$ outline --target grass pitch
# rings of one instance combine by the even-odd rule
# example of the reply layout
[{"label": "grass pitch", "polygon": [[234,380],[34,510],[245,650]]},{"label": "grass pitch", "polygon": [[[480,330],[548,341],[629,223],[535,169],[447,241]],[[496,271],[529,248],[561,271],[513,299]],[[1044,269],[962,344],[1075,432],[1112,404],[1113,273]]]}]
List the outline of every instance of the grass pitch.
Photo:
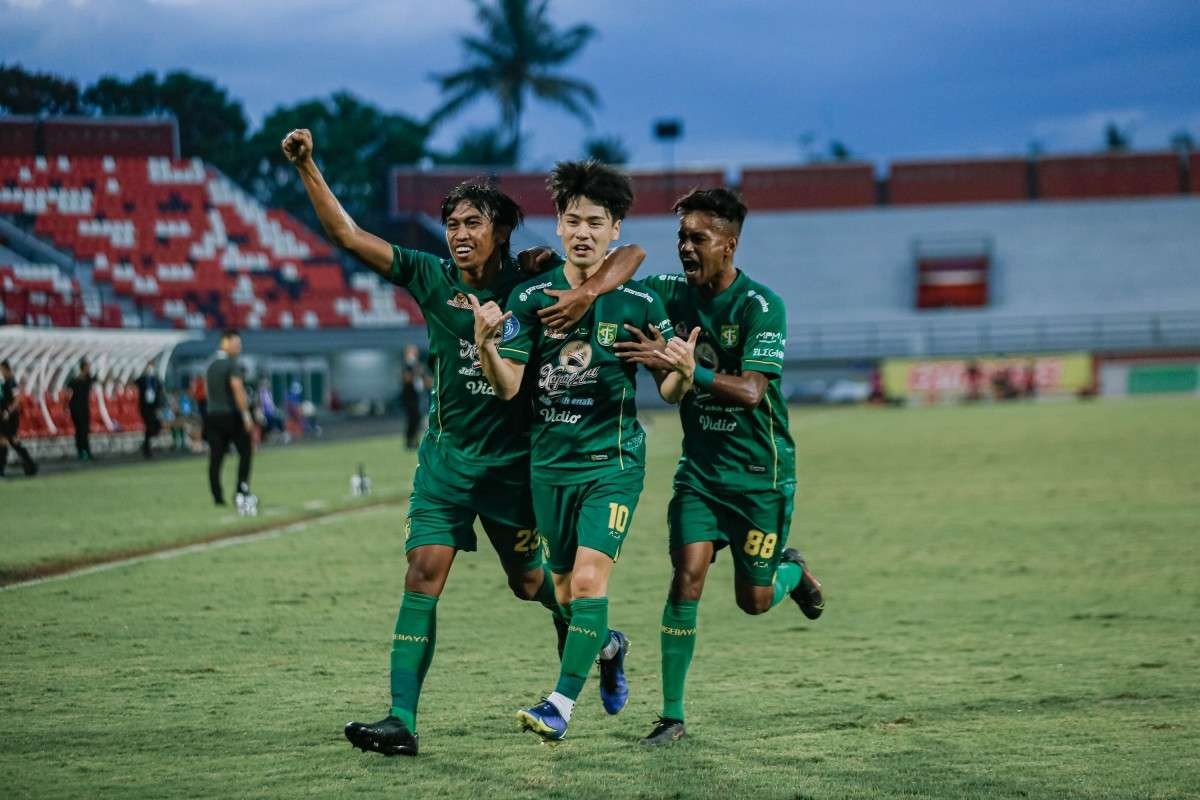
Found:
[{"label": "grass pitch", "polygon": [[[287,536],[0,593],[0,794],[6,797],[406,797],[539,798],[1169,798],[1200,797],[1200,691],[1197,676],[1200,542],[1200,408],[1193,398],[1087,404],[803,411],[793,415],[800,483],[792,536],[827,587],[828,611],[811,624],[789,603],[755,619],[735,609],[728,558],[715,564],[700,611],[699,639],[689,683],[688,738],[672,748],[647,752],[636,745],[658,710],[658,620],[669,574],[664,519],[679,426],[669,414],[652,417],[648,484],[611,586],[611,621],[630,635],[631,704],[615,719],[601,711],[592,675],[565,743],[552,749],[515,730],[513,713],[551,689],[556,671],[552,628],[543,608],[512,599],[490,550],[460,556],[439,606],[438,645],[419,716],[422,756],[388,759],[352,750],[340,732],[346,720],[382,717],[387,704],[387,650],[403,578],[401,507],[383,507],[317,523]],[[203,464],[191,461],[0,484],[5,567],[193,537],[240,523],[204,506]],[[352,466],[363,460],[383,493],[405,491],[414,465],[395,439],[265,453],[256,470],[256,489],[281,520],[315,501],[345,503]]]}]

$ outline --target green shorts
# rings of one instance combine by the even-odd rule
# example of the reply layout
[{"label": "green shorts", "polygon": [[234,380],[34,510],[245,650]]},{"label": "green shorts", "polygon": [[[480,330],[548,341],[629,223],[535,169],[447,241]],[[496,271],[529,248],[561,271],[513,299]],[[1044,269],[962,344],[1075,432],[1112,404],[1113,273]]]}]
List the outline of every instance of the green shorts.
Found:
[{"label": "green shorts", "polygon": [[688,544],[699,542],[714,542],[714,560],[718,550],[729,545],[737,576],[753,585],[766,586],[771,585],[787,541],[793,507],[795,484],[786,484],[774,490],[749,491],[736,494],[702,492],[690,485],[676,482],[668,510],[669,543],[672,552]]},{"label": "green shorts", "polygon": [[530,571],[542,563],[543,544],[535,527],[527,462],[523,461],[516,465],[482,469],[476,474],[467,473],[447,461],[435,447],[422,447],[405,522],[405,542],[406,552],[425,545],[444,545],[465,551],[476,551],[477,541],[474,525],[477,516],[504,565]]},{"label": "green shorts", "polygon": [[534,510],[538,528],[548,544],[549,564],[553,573],[563,574],[573,571],[577,547],[587,547],[604,553],[616,561],[623,542],[630,528],[644,482],[644,470],[630,470],[606,474],[589,482],[565,485],[536,484],[533,494]]}]

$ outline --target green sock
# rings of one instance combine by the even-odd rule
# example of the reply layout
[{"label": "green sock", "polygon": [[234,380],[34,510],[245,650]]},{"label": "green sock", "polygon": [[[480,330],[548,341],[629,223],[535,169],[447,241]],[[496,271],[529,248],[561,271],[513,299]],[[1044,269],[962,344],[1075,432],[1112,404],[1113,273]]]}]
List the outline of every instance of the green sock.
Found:
[{"label": "green sock", "polygon": [[556,618],[564,620],[568,619],[569,615],[564,613],[563,607],[558,604],[555,592],[552,574],[547,566],[543,564],[543,581],[534,598],[538,602],[548,609]]},{"label": "green sock", "polygon": [[792,562],[782,562],[777,568],[773,584],[774,594],[772,604],[772,608],[776,606],[798,586],[802,577],[802,572],[800,566]]},{"label": "green sock", "polygon": [[570,605],[570,624],[560,668],[560,674],[555,690],[573,700],[578,699],[591,668],[608,637],[608,597],[575,599]]},{"label": "green sock", "polygon": [[439,598],[406,590],[397,619],[390,657],[392,702],[390,714],[401,719],[412,732],[416,733],[416,715],[420,691],[434,654],[436,635],[436,605]]},{"label": "green sock", "polygon": [[675,601],[668,599],[663,611],[660,636],[662,665],[663,717],[684,720],[684,692],[687,673],[692,659],[696,641],[698,601]]}]

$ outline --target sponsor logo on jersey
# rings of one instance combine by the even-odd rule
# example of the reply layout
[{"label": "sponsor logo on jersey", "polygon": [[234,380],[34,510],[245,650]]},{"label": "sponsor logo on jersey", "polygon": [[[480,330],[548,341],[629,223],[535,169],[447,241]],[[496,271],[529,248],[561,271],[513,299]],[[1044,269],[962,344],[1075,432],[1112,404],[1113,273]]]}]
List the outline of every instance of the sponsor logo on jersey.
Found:
[{"label": "sponsor logo on jersey", "polygon": [[687,324],[683,322],[677,322],[674,326],[674,335],[680,338],[686,339],[689,334],[689,328]]},{"label": "sponsor logo on jersey", "polygon": [[530,287],[520,293],[519,298],[521,302],[526,302],[532,294],[536,292],[552,286],[552,281],[546,281]]},{"label": "sponsor logo on jersey", "polygon": [[447,305],[451,307],[459,309],[470,310],[471,306],[467,297],[464,293],[460,291],[447,300]]},{"label": "sponsor logo on jersey", "polygon": [[705,342],[701,342],[697,344],[695,351],[695,358],[700,365],[709,369],[715,370],[718,366],[718,358],[716,350],[711,343]]},{"label": "sponsor logo on jersey", "polygon": [[539,409],[539,413],[545,423],[557,423],[576,424],[582,419],[582,415],[577,413],[573,413],[563,410],[557,411],[551,408]]},{"label": "sponsor logo on jersey", "polygon": [[589,460],[593,462],[604,462],[610,460],[610,455],[603,453],[594,453],[589,456]]},{"label": "sponsor logo on jersey", "polygon": [[729,433],[737,430],[737,422],[733,420],[718,419],[702,414],[699,418],[699,422],[702,429],[707,432]]},{"label": "sponsor logo on jersey", "polygon": [[769,304],[766,298],[755,290],[752,289],[747,292],[748,297],[757,301],[760,305],[763,312],[765,313],[769,311]]},{"label": "sponsor logo on jersey", "polygon": [[510,316],[505,321],[502,332],[501,341],[506,343],[516,337],[520,330],[520,324],[515,316]]},{"label": "sponsor logo on jersey", "polygon": [[766,467],[759,465],[747,465],[747,470],[752,473],[759,474],[765,474],[767,471]]},{"label": "sponsor logo on jersey", "polygon": [[720,340],[723,345],[730,348],[735,347],[738,343],[740,336],[740,325],[722,325],[720,332]]},{"label": "sponsor logo on jersey", "polygon": [[558,355],[558,365],[544,364],[540,367],[538,387],[545,394],[538,399],[547,404],[549,398],[568,392],[575,388],[596,383],[600,370],[599,366],[589,367],[592,356],[592,346],[585,341],[573,340],[563,346]]},{"label": "sponsor logo on jersey", "polygon": [[596,335],[597,341],[604,346],[610,346],[616,341],[617,333],[617,324],[608,322],[599,322]]},{"label": "sponsor logo on jersey", "polygon": [[482,395],[487,396],[495,396],[495,391],[488,381],[484,380],[472,380],[466,382],[466,389],[471,395],[476,396]]},{"label": "sponsor logo on jersey", "polygon": [[575,340],[564,345],[559,352],[558,357],[559,363],[562,368],[571,373],[578,373],[587,368],[590,363],[592,355],[592,348],[586,341]]},{"label": "sponsor logo on jersey", "polygon": [[752,352],[752,357],[771,358],[775,358],[782,359],[784,356],[784,351],[781,349],[769,347],[755,347]]},{"label": "sponsor logo on jersey", "polygon": [[783,343],[783,337],[781,332],[773,331],[763,331],[757,334],[756,340],[758,344],[767,345],[765,344]]},{"label": "sponsor logo on jersey", "polygon": [[618,291],[638,297],[644,300],[650,304],[653,300],[652,296],[645,292],[634,290],[623,285],[618,287]]}]

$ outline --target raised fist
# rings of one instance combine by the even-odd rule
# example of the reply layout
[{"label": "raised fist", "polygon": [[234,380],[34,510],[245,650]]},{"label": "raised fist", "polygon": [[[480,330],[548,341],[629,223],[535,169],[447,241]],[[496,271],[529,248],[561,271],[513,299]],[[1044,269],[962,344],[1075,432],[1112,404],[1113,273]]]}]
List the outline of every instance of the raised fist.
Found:
[{"label": "raised fist", "polygon": [[294,129],[281,141],[281,148],[286,158],[295,165],[299,165],[312,158],[313,144],[311,131],[307,129]]}]

